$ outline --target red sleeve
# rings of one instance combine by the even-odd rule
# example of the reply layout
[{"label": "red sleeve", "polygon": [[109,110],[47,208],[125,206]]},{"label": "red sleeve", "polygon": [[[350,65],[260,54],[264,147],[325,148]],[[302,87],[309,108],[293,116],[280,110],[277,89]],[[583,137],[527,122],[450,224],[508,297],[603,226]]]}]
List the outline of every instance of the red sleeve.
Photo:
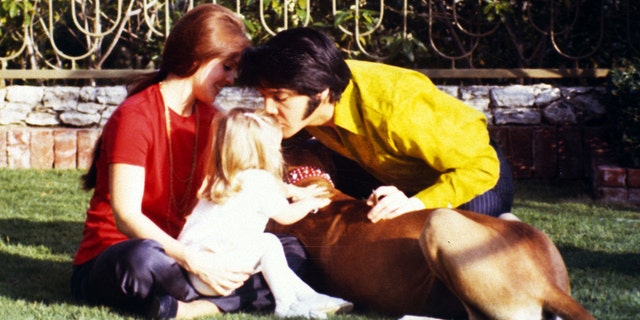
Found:
[{"label": "red sleeve", "polygon": [[117,112],[113,114],[108,124],[103,131],[103,136],[109,136],[109,139],[105,139],[103,148],[106,152],[106,159],[109,164],[114,163],[122,163],[140,166],[145,166],[148,154],[153,143],[153,138],[152,133],[159,124],[149,121],[149,115],[145,115],[136,105],[137,99],[132,99],[121,106]]}]

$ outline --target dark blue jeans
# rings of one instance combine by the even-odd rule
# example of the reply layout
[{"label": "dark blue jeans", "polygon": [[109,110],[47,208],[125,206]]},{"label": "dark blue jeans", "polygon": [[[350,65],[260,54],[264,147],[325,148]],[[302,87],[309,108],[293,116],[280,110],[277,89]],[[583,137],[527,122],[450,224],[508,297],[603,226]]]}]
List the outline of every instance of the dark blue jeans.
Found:
[{"label": "dark blue jeans", "polygon": [[[125,312],[145,315],[150,308],[155,296],[169,296],[181,301],[190,301],[198,299],[206,299],[217,305],[219,309],[225,312],[271,310],[275,307],[273,298],[264,279],[260,273],[252,276],[244,285],[229,296],[219,297],[210,297],[200,296],[189,282],[185,271],[171,258],[167,256],[158,242],[151,240],[135,239],[116,244],[106,250],[94,259],[82,265],[74,266],[71,282],[72,294],[76,300],[95,305],[105,305]],[[307,260],[304,249],[295,237],[279,235],[290,268],[299,275],[303,272]]]}]

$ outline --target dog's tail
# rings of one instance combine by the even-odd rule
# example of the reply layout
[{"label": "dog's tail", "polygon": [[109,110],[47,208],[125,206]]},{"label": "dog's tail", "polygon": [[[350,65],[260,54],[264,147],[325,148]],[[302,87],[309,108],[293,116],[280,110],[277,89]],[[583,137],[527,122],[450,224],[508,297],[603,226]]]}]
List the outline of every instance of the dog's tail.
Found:
[{"label": "dog's tail", "polygon": [[556,289],[546,295],[543,304],[543,309],[547,312],[558,316],[564,320],[595,320],[595,318],[579,303],[566,293],[558,288]]}]

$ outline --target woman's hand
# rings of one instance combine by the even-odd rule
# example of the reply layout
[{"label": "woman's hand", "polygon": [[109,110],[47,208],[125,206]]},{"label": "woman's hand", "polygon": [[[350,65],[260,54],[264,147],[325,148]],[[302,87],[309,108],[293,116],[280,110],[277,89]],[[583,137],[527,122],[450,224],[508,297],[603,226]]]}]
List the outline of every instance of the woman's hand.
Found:
[{"label": "woman's hand", "polygon": [[254,270],[250,267],[234,266],[229,264],[230,259],[225,259],[223,255],[208,251],[187,247],[185,250],[185,269],[198,277],[202,281],[214,290],[218,294],[224,296],[231,294],[236,289],[244,284],[252,274]]},{"label": "woman's hand", "polygon": [[373,191],[367,200],[367,204],[373,207],[369,212],[367,216],[373,223],[383,220],[393,219],[408,212],[424,209],[424,204],[416,198],[409,198],[401,191],[394,186],[381,186]]}]

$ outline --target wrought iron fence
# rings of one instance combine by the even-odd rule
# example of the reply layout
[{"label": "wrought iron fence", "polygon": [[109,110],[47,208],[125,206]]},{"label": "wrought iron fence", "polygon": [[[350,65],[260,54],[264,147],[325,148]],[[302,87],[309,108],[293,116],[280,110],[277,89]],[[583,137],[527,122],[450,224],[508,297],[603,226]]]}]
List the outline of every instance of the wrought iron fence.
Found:
[{"label": "wrought iron fence", "polygon": [[[349,1],[335,0],[212,0],[232,9],[244,19],[256,43],[287,27],[314,26],[330,32],[346,53],[355,58],[386,61],[419,69],[434,76],[508,78],[531,77],[549,78],[578,76],[603,77],[614,57],[640,55],[640,23],[633,17],[640,12],[640,5],[633,0],[491,0],[353,0]],[[203,1],[185,0],[2,0],[0,11],[0,79],[35,78],[111,78],[129,72],[153,68],[164,38],[171,31],[171,25],[182,13]],[[491,68],[490,73],[469,73],[460,69],[482,69]]]}]

